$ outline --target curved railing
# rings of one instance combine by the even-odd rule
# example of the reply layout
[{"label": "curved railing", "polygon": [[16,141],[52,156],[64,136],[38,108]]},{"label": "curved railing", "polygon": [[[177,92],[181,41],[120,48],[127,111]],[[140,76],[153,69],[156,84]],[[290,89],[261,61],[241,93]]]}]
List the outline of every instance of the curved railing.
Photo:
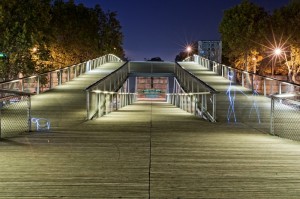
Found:
[{"label": "curved railing", "polygon": [[10,81],[0,83],[0,89],[2,89],[26,92],[37,94],[50,90],[55,87],[71,80],[106,63],[111,62],[121,62],[122,60],[116,56],[112,54],[108,54],[92,60],[88,60],[88,61],[67,67],[51,71],[44,73],[18,79]]},{"label": "curved railing", "polygon": [[191,58],[186,61],[193,61],[225,78],[229,79],[235,83],[239,84],[244,87],[252,90],[262,94],[265,96],[271,96],[277,94],[287,93],[294,92],[300,92],[300,85],[283,80],[279,80],[275,78],[259,75],[254,73],[245,71],[221,64],[216,62],[197,55],[195,55]]},{"label": "curved railing", "polygon": [[[0,83],[0,138],[6,137],[10,137],[15,136],[23,132],[27,131],[31,131],[31,118],[31,101],[30,95],[35,94],[39,94],[71,80],[104,64],[110,62],[121,62],[122,60],[114,55],[110,54],[101,57],[68,67],[56,70],[50,71],[46,73],[36,75],[15,80]],[[39,125],[38,121],[42,118],[34,118],[37,126],[37,130],[39,130],[38,125]],[[50,129],[50,122],[48,127]]]}]

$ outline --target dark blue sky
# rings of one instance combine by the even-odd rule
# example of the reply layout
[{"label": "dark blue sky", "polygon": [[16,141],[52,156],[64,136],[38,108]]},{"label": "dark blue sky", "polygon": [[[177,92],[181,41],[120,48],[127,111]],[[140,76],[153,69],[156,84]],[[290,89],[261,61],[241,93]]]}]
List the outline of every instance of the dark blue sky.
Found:
[{"label": "dark blue sky", "polygon": [[[223,15],[223,11],[239,4],[242,0],[75,0],[76,3],[82,3],[89,7],[94,7],[95,4],[99,4],[104,10],[116,11],[118,14],[118,19],[121,23],[124,36],[124,47],[126,55],[129,59],[138,61],[158,56],[167,61],[174,61],[175,57],[179,52],[184,50],[186,45],[192,41],[212,39],[211,40],[221,39],[218,31],[218,27]],[[290,0],[251,0],[269,11],[287,4]]]}]

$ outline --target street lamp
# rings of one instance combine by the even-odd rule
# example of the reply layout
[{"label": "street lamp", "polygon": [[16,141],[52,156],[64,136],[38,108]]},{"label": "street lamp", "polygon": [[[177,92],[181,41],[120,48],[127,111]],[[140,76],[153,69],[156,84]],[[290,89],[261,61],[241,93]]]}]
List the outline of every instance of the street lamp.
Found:
[{"label": "street lamp", "polygon": [[[275,63],[276,61],[276,60],[280,58],[282,55],[283,51],[280,47],[276,47],[273,51],[273,55],[275,58]],[[271,72],[272,78],[274,75],[274,64],[275,64],[273,59],[272,64]]]},{"label": "street lamp", "polygon": [[188,58],[189,57],[189,53],[192,51],[192,47],[191,46],[187,46],[186,50],[188,54]]},{"label": "street lamp", "polygon": [[281,55],[282,51],[282,49],[280,48],[275,48],[274,50],[274,54],[277,56]]}]

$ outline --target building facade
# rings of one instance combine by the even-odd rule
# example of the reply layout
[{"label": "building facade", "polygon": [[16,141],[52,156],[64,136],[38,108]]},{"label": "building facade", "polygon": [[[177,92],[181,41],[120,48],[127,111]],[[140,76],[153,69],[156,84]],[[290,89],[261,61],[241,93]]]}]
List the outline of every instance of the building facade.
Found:
[{"label": "building facade", "polygon": [[222,41],[220,40],[202,40],[198,41],[198,48],[199,56],[200,56],[204,57],[213,61],[215,61],[219,63],[222,63]]}]

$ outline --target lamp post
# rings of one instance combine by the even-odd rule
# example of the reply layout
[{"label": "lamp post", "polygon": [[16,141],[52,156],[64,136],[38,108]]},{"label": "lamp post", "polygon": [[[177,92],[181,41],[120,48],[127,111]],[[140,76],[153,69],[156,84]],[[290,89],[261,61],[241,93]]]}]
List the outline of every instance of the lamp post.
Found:
[{"label": "lamp post", "polygon": [[187,46],[186,50],[188,54],[188,58],[189,57],[189,53],[192,51],[192,47],[191,46]]},{"label": "lamp post", "polygon": [[276,59],[274,60],[272,60],[272,66],[271,64],[272,69],[271,67],[271,73],[272,77],[274,77],[274,73],[275,63],[278,57],[280,57],[282,53],[283,52],[281,48],[278,47],[273,50],[273,54]]}]

